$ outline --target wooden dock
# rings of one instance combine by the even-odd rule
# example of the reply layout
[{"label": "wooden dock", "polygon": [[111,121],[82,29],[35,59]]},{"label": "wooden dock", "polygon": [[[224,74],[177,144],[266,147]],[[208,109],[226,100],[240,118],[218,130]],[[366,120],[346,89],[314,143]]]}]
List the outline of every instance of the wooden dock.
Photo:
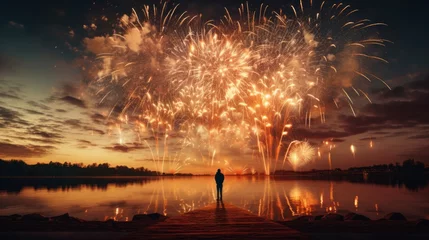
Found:
[{"label": "wooden dock", "polygon": [[257,216],[248,211],[229,204],[218,203],[214,204],[205,207],[182,215],[169,218],[166,221],[155,224],[138,232],[132,233],[124,238],[124,240],[151,239],[301,239],[305,238],[301,233],[297,231],[282,225]]}]

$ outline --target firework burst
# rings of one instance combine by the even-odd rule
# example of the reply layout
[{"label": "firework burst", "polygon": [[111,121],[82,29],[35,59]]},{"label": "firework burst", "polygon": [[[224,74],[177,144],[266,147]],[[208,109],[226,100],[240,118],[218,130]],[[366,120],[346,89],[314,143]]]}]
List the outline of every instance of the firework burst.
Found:
[{"label": "firework burst", "polygon": [[379,38],[376,33],[372,34],[371,29],[385,24],[372,22],[368,19],[358,19],[356,10],[349,5],[338,3],[329,4],[324,1],[317,5],[312,1],[302,1],[286,10],[270,11],[268,6],[262,4],[258,10],[251,10],[247,4],[242,4],[236,17],[227,8],[223,19],[204,22],[200,16],[190,16],[185,12],[179,13],[176,6],[169,7],[165,2],[160,8],[145,6],[141,15],[134,11],[130,16],[124,15],[119,21],[119,29],[115,34],[103,38],[103,52],[98,52],[94,66],[91,85],[103,106],[108,106],[120,116],[131,116],[155,141],[154,162],[162,161],[160,170],[164,171],[164,161],[169,158],[167,138],[171,134],[178,134],[183,148],[193,148],[212,165],[217,157],[233,148],[243,151],[257,149],[266,175],[272,173],[282,160],[291,163],[293,170],[313,160],[316,151],[308,142],[299,140],[293,133],[296,126],[311,126],[313,119],[320,119],[321,124],[325,122],[325,112],[329,105],[349,107],[354,115],[354,98],[361,97],[371,101],[365,89],[372,80],[380,81],[389,87],[382,79],[370,72],[369,66],[376,62],[387,63],[385,59],[372,53],[373,48],[383,46],[389,41]]},{"label": "firework burst", "polygon": [[290,150],[288,154],[287,153],[289,163],[291,164],[293,169],[296,170],[300,167],[301,167],[307,164],[314,159],[316,152],[315,154],[315,149],[307,142],[297,142],[292,145]]}]

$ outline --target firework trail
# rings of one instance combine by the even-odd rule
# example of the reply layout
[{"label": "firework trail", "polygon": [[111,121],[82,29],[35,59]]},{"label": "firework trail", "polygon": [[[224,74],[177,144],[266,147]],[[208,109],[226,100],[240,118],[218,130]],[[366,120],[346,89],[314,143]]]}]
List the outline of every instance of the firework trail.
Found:
[{"label": "firework trail", "polygon": [[355,146],[352,144],[350,147],[351,152],[354,158],[355,158]]},{"label": "firework trail", "polygon": [[[331,103],[338,107],[347,106],[355,116],[354,98],[360,97],[372,102],[365,90],[371,81],[380,81],[389,87],[382,79],[370,72],[369,66],[376,62],[387,63],[385,59],[372,53],[374,48],[384,46],[388,41],[377,37],[370,29],[386,25],[357,17],[357,10],[346,4],[310,1],[301,1],[290,8],[273,12],[264,3],[256,10],[250,9],[247,3],[241,5],[237,15],[226,9],[223,18],[205,21],[199,16],[192,16],[184,12],[178,12],[178,5],[145,6],[141,12],[133,10],[132,14],[122,16],[119,21],[119,30],[110,36],[87,39],[87,46],[96,41],[102,41],[103,51],[98,53],[90,72],[93,76],[90,86],[98,97],[100,105],[110,107],[109,115],[130,116],[156,143],[151,153],[160,171],[164,171],[166,159],[169,159],[168,140],[170,134],[179,135],[182,147],[192,149],[208,161],[209,166],[233,149],[238,149],[242,152],[251,149],[258,149],[265,175],[275,171],[280,162],[288,161],[294,170],[310,162],[316,155],[315,147],[293,135],[294,129],[300,126],[311,127],[313,121],[325,122],[326,110]],[[182,168],[180,163],[175,169]]]},{"label": "firework trail", "polygon": [[228,161],[229,160],[224,160],[226,169],[227,169],[229,173],[231,173],[235,175],[243,175],[247,174],[247,173],[249,169],[247,166],[248,165],[240,166],[235,166]]}]

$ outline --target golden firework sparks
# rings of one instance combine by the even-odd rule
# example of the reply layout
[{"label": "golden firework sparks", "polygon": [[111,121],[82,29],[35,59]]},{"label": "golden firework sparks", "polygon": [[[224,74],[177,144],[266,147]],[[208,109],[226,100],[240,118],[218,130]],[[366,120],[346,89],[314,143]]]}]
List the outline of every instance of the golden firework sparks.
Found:
[{"label": "golden firework sparks", "polygon": [[[174,157],[168,147],[171,133],[178,136],[175,141],[183,148],[193,149],[213,166],[231,147],[244,152],[248,149],[257,149],[266,175],[275,171],[281,159],[289,162],[294,170],[310,162],[315,155],[315,150],[308,142],[300,140],[294,133],[295,128],[303,125],[311,129],[313,119],[325,123],[326,99],[332,99],[336,106],[348,105],[355,116],[354,98],[364,98],[370,102],[370,98],[361,85],[377,80],[389,87],[382,79],[370,73],[363,61],[377,61],[387,63],[385,59],[370,50],[374,47],[383,47],[390,41],[376,37],[377,33],[366,36],[361,32],[387,25],[372,22],[368,19],[356,19],[357,11],[349,5],[338,3],[329,6],[327,2],[302,1],[296,6],[291,6],[292,14],[287,15],[288,10],[270,11],[268,6],[261,4],[260,9],[252,10],[247,3],[240,6],[237,18],[227,8],[223,19],[204,21],[201,15],[193,16],[185,12],[179,12],[177,5],[144,6],[142,12],[133,10],[131,15],[122,15],[113,35],[85,40],[89,49],[92,42],[103,43],[102,51],[98,52],[88,73],[92,79],[90,87],[99,98],[99,105],[110,107],[109,117],[121,117],[121,124],[137,124],[139,140],[146,135],[155,141],[153,145],[144,140],[159,171],[177,172],[188,163],[185,157],[177,153]],[[351,144],[351,152],[355,157],[355,149]],[[329,151],[329,162],[332,170],[331,155]],[[120,133],[120,144],[124,140]],[[316,154],[321,158],[320,149]]]}]

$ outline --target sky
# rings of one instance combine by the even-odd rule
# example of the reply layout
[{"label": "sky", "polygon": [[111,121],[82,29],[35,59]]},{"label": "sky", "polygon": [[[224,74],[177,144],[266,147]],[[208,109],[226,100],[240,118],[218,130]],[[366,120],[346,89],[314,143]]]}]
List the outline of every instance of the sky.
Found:
[{"label": "sky", "polygon": [[[0,12],[0,159],[21,159],[31,164],[52,161],[90,164],[106,162],[114,166],[121,165],[157,169],[161,166],[153,161],[154,156],[164,157],[163,141],[158,142],[149,134],[136,136],[135,126],[119,121],[113,115],[109,115],[109,108],[98,105],[87,84],[88,78],[81,63],[94,53],[88,43],[95,38],[112,34],[111,24],[124,14],[129,14],[134,7],[137,11],[152,1],[60,1],[53,3],[47,1],[27,2],[6,0]],[[427,39],[429,35],[424,18],[429,3],[421,1],[380,0],[374,1],[345,0],[343,4],[359,9],[359,13],[375,22],[384,22],[389,26],[376,29],[382,37],[394,42],[378,50],[390,64],[374,64],[372,70],[390,86],[391,91],[379,82],[369,85],[367,90],[373,103],[358,100],[355,104],[356,117],[352,114],[349,108],[330,109],[326,113],[326,122],[314,121],[310,127],[293,127],[293,135],[299,139],[304,139],[320,149],[321,155],[303,166],[299,170],[329,169],[326,141],[335,146],[331,151],[332,166],[340,168],[400,162],[410,157],[429,165],[428,143],[429,133],[429,80]],[[261,172],[262,164],[256,151],[229,149],[218,149],[226,154],[199,154],[180,147],[181,138],[173,134],[167,143],[168,153],[166,157],[165,170],[180,168],[180,172],[206,173],[218,168],[235,169],[253,168]],[[180,9],[193,14],[201,13],[207,20],[224,15],[223,6],[233,9],[239,6],[241,1],[221,1],[203,4],[199,1],[180,1]],[[299,6],[299,1],[264,1],[274,9],[290,9],[290,3]],[[249,1],[251,7],[258,7],[262,1]],[[356,150],[354,157],[350,150],[352,144]]]}]

